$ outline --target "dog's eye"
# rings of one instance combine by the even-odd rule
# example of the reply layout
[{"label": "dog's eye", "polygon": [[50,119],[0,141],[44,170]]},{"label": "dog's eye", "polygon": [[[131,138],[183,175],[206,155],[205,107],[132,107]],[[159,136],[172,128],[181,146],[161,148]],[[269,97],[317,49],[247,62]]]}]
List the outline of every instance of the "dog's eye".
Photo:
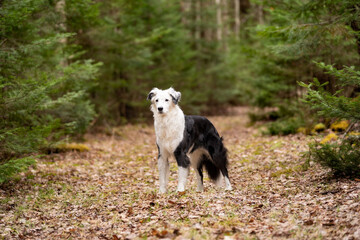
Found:
[{"label": "dog's eye", "polygon": [[167,102],[170,100],[166,99],[164,100]]},{"label": "dog's eye", "polygon": [[160,101],[158,100],[157,98],[156,102]]}]

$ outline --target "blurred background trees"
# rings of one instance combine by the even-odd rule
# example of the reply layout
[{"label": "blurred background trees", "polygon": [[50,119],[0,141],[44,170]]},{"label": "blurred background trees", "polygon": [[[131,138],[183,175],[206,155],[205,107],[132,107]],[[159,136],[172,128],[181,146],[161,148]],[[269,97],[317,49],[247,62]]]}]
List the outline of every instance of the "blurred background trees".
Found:
[{"label": "blurred background trees", "polygon": [[[151,116],[145,97],[152,87],[167,88],[172,86],[183,93],[181,105],[186,114],[207,114],[223,112],[230,105],[249,105],[258,108],[251,116],[252,120],[278,120],[269,123],[267,132],[271,134],[293,134],[300,126],[312,124],[309,114],[315,116],[316,111],[321,111],[321,107],[312,110],[301,101],[309,89],[320,93],[346,97],[349,101],[358,102],[359,85],[349,80],[346,84],[339,84],[339,78],[352,78],[347,72],[340,69],[351,69],[355,72],[359,70],[360,38],[360,5],[357,0],[315,0],[179,0],[175,1],[157,0],[2,0],[0,4],[0,56],[0,155],[2,163],[19,159],[52,145],[64,136],[74,136],[83,134],[90,125],[112,126],[130,121],[142,121]],[[328,67],[319,67],[319,62],[339,70],[336,74],[327,74]],[[306,87],[315,77],[320,85],[327,82],[319,89],[314,85]],[[342,117],[329,114],[321,117],[333,119]]]}]

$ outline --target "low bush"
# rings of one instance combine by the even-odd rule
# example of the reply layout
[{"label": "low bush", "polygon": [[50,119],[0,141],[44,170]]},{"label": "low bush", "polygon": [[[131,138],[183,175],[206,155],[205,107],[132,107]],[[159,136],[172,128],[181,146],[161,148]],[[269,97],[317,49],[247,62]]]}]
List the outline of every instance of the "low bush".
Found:
[{"label": "low bush", "polygon": [[4,183],[14,175],[25,170],[30,166],[35,164],[36,162],[34,158],[32,157],[27,157],[23,158],[13,159],[3,164],[0,164],[0,184]]},{"label": "low bush", "polygon": [[310,147],[309,153],[310,159],[321,164],[322,165],[331,169],[334,175],[338,177],[360,177],[360,137],[350,137],[340,142],[338,141],[331,143],[324,143],[324,144],[316,142],[309,145]]},{"label": "low bush", "polygon": [[298,129],[303,126],[304,126],[304,122],[301,118],[297,118],[293,117],[294,118],[289,118],[281,119],[277,121],[268,123],[266,125],[267,129],[265,132],[266,134],[275,135],[286,135],[293,134],[297,133]]},{"label": "low bush", "polygon": [[360,176],[360,139],[358,135],[350,131],[359,129],[352,129],[360,124],[360,102],[359,93],[354,91],[352,95],[344,93],[344,89],[349,86],[360,87],[360,71],[353,66],[349,67],[345,66],[341,69],[337,69],[332,65],[327,65],[323,63],[316,63],[318,67],[324,70],[328,74],[334,77],[338,80],[338,91],[333,94],[326,89],[327,83],[320,83],[316,78],[312,83],[308,84],[300,83],[300,85],[307,88],[307,94],[304,101],[310,105],[312,109],[316,110],[318,115],[336,120],[341,119],[343,120],[332,123],[330,127],[333,132],[344,132],[341,137],[332,132],[321,141],[310,144],[310,148],[309,152],[310,160],[314,160],[322,165],[331,169],[335,176],[343,176],[349,177]]}]

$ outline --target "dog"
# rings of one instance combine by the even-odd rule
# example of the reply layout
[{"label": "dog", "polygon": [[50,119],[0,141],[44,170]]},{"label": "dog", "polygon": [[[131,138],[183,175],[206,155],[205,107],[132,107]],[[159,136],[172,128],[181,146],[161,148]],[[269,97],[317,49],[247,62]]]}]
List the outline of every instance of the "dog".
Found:
[{"label": "dog", "polygon": [[153,88],[149,93],[147,99],[151,101],[151,106],[150,108],[153,113],[156,138],[156,142],[158,150],[158,160],[159,180],[160,184],[159,193],[166,193],[169,176],[169,158],[175,158],[178,166],[178,181],[177,192],[184,192],[191,165],[195,170],[197,179],[197,191],[203,191],[203,168],[204,166],[211,180],[215,182],[217,186],[221,186],[224,178],[226,190],[232,190],[227,168],[228,163],[227,156],[227,150],[224,146],[222,137],[220,137],[216,129],[210,121],[206,117],[198,116],[184,115],[178,104],[181,98],[181,93],[176,91],[172,87],[166,90],[161,90],[157,88]]}]

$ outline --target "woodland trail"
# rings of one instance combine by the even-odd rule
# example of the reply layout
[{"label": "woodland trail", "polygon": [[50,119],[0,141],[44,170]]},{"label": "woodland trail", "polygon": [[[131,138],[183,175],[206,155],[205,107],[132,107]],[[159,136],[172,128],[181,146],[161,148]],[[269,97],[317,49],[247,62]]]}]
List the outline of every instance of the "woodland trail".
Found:
[{"label": "woodland trail", "polygon": [[37,167],[24,174],[16,181],[0,187],[0,236],[4,239],[154,239],[161,238],[182,239],[360,239],[360,182],[348,180],[331,180],[327,178],[327,172],[312,162],[308,168],[304,164],[305,160],[301,158],[301,152],[307,151],[307,144],[312,138],[302,135],[280,136],[262,136],[256,128],[246,127],[247,120],[246,108],[237,108],[231,116],[209,117],[224,138],[230,160],[229,173],[234,190],[230,192],[215,189],[206,176],[204,181],[205,189],[203,193],[196,193],[195,173],[191,171],[186,193],[181,195],[176,193],[177,171],[175,161],[171,161],[171,170],[169,192],[163,195],[158,195],[157,151],[153,126],[145,125],[129,125],[114,129],[111,135],[87,135],[85,144],[90,147],[90,151],[81,153],[75,152],[47,155],[38,160]]}]

